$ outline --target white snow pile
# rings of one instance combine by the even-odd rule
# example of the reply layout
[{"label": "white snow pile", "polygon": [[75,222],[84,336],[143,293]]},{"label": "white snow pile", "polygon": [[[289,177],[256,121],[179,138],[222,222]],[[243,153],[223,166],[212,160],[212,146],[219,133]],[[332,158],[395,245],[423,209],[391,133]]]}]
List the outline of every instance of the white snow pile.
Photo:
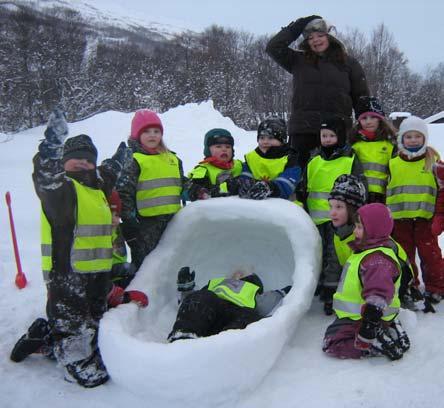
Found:
[{"label": "white snow pile", "polygon": [[[291,202],[275,199],[258,202],[233,197],[208,200],[187,205],[168,227],[159,245],[146,259],[130,287],[145,290],[151,295],[151,303],[147,311],[140,311],[132,305],[125,305],[107,313],[101,323],[99,343],[103,358],[114,381],[136,393],[148,397],[156,397],[172,404],[179,398],[182,404],[213,404],[235,399],[238,393],[254,389],[274,364],[282,348],[294,331],[300,318],[309,308],[319,272],[320,242],[317,230],[303,209]],[[212,278],[227,276],[238,270],[256,273],[263,279],[265,290],[281,288],[290,284],[294,287],[273,316],[250,325],[244,330],[231,330],[212,337],[166,344],[166,338],[173,325],[177,309],[176,285],[177,271],[186,264],[195,270],[197,287],[203,286]],[[172,396],[170,388],[180,384]],[[166,374],[159,377],[159,371]]]}]

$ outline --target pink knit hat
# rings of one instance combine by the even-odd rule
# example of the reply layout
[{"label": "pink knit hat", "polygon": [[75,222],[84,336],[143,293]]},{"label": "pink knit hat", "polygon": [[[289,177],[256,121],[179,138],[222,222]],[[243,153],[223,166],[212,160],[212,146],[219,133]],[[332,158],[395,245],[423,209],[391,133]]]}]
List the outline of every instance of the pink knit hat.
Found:
[{"label": "pink knit hat", "polygon": [[136,111],[131,124],[131,133],[130,138],[136,140],[140,140],[140,136],[143,131],[148,128],[153,127],[159,128],[163,135],[163,126],[161,121],[157,114],[153,111],[146,109],[143,109]]},{"label": "pink knit hat", "polygon": [[384,204],[378,203],[372,203],[363,206],[357,210],[365,231],[367,240],[371,240],[388,238],[392,232],[394,224],[390,210]]}]

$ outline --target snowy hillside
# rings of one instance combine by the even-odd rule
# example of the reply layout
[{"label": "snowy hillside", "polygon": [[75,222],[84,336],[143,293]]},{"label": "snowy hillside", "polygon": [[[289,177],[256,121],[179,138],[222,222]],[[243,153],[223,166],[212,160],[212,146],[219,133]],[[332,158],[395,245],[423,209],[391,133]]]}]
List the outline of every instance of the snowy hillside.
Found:
[{"label": "snowy hillside", "polygon": [[[289,279],[299,287],[292,291],[275,317],[256,323],[237,335],[226,333],[216,337],[168,345],[163,342],[174,314],[174,300],[166,299],[168,295],[174,296],[174,290],[166,290],[165,285],[173,279],[176,268],[182,261],[196,265],[207,271],[209,267],[222,268],[222,264],[209,261],[216,253],[208,243],[215,233],[210,221],[200,226],[195,220],[222,205],[232,208],[215,227],[223,232],[242,226],[245,221],[238,213],[247,202],[233,198],[187,206],[179,220],[172,224],[163,240],[131,286],[145,288],[153,303],[144,311],[132,305],[123,305],[105,316],[100,342],[104,350],[104,359],[115,379],[100,387],[88,390],[63,381],[63,371],[52,362],[36,355],[19,364],[9,361],[11,347],[35,318],[44,315],[45,291],[40,269],[39,204],[31,181],[32,159],[45,127],[38,127],[12,136],[0,135],[0,231],[0,407],[5,408],[33,408],[64,407],[68,408],[177,407],[265,408],[276,407],[389,408],[444,407],[442,392],[444,365],[442,346],[444,335],[444,304],[440,304],[435,315],[402,311],[401,318],[411,339],[412,347],[402,360],[395,362],[380,358],[358,361],[341,361],[329,358],[322,353],[321,346],[325,329],[332,319],[323,315],[321,305],[315,300],[307,312],[302,314],[311,301],[306,295],[312,288],[312,277],[297,281],[290,268],[312,271],[311,252],[303,247],[313,242],[307,217],[296,208],[287,209],[289,203],[283,203],[281,213],[272,209],[280,200],[253,204],[246,218],[253,220],[237,238],[224,240],[222,254],[233,254],[245,268],[254,267],[261,273],[273,263],[286,272],[277,278],[265,278],[267,286],[284,286]],[[182,158],[186,173],[202,158],[202,137],[209,128],[224,127],[231,131],[235,139],[236,158],[240,158],[256,144],[256,132],[246,132],[215,110],[211,102],[176,107],[161,115],[165,130],[165,142]],[[132,114],[107,112],[70,125],[70,136],[88,133],[99,147],[99,161],[112,154],[120,142],[128,137]],[[14,286],[15,267],[4,195],[7,190],[11,192],[22,263],[29,282],[25,289],[19,290]],[[435,124],[431,130],[430,143],[444,154],[444,132]],[[203,236],[208,258],[197,259],[196,236]],[[271,224],[259,221],[262,211],[274,211],[276,215]],[[277,226],[294,209],[296,228],[290,222],[284,227]],[[237,373],[231,359],[242,359],[242,371]],[[155,319],[155,315],[166,316],[168,323]],[[210,367],[206,377],[198,367]],[[225,382],[219,379],[232,374],[232,378]],[[165,274],[165,280],[161,282],[156,274]],[[148,342],[155,342],[155,349],[149,348]],[[197,282],[202,284],[204,271]],[[238,347],[239,354],[230,354]],[[228,264],[227,269],[238,265]]]},{"label": "snowy hillside", "polygon": [[78,12],[91,28],[98,31],[112,29],[115,35],[117,29],[124,30],[119,34],[123,36],[125,31],[139,34],[146,34],[147,38],[159,41],[171,39],[175,35],[191,29],[185,22],[154,16],[156,15],[142,15],[132,8],[125,8],[110,4],[107,9],[95,7],[95,1],[88,1],[76,0],[72,1],[62,0],[18,0],[16,4],[33,8],[38,11],[43,13],[47,10],[57,8],[72,10]]}]

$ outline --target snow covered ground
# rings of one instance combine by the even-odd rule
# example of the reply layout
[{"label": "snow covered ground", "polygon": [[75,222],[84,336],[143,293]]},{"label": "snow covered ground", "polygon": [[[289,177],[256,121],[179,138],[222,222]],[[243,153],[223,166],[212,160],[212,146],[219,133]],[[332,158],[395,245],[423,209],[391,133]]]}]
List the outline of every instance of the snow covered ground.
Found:
[{"label": "snow covered ground", "polygon": [[[122,306],[105,316],[101,341],[114,380],[99,388],[89,390],[64,382],[62,370],[52,362],[38,356],[32,356],[20,364],[10,362],[9,353],[14,343],[37,316],[44,316],[45,292],[40,270],[39,237],[39,203],[34,192],[31,179],[32,159],[44,129],[40,127],[12,136],[0,135],[0,193],[11,192],[22,263],[29,282],[25,289],[19,291],[14,285],[15,267],[5,202],[2,196],[0,203],[0,407],[75,407],[90,408],[134,406],[173,407],[240,407],[244,408],[281,407],[420,407],[425,406],[444,407],[442,392],[444,373],[444,357],[442,350],[444,335],[444,305],[440,304],[436,315],[403,311],[400,316],[412,340],[412,349],[399,362],[391,362],[384,358],[355,361],[339,361],[326,357],[321,350],[322,338],[326,327],[332,319],[323,315],[320,304],[316,300],[302,317],[294,315],[296,321],[288,324],[290,310],[310,287],[310,280],[297,282],[306,289],[291,292],[281,309],[274,317],[254,324],[240,334],[227,333],[211,338],[168,345],[161,343],[170,327],[154,316],[164,313],[168,322],[174,318],[174,300],[168,301],[165,297],[168,291],[161,286],[173,280],[177,266],[183,261],[200,267],[206,271],[210,261],[193,258],[197,246],[193,234],[203,234],[210,257],[217,252],[206,243],[214,232],[214,219],[207,223],[208,229],[193,224],[194,212],[199,211],[201,216],[223,204],[223,199],[184,209],[190,216],[171,225],[170,231],[132,285],[146,286],[152,302],[147,310],[139,310],[133,305]],[[202,157],[204,132],[213,127],[224,127],[230,130],[236,139],[236,154],[238,158],[256,145],[255,133],[237,128],[229,118],[224,118],[208,103],[179,106],[162,115],[167,145],[183,159],[185,170],[189,171]],[[228,264],[226,268],[255,267],[261,275],[268,267],[265,248],[304,248],[304,244],[313,242],[305,215],[296,209],[285,209],[275,217],[277,223],[289,211],[295,210],[301,230],[289,235],[288,229],[262,224],[265,231],[262,241],[259,230],[248,238],[248,229],[234,231],[241,235],[225,241],[221,253],[234,253],[242,265]],[[111,156],[120,141],[127,139],[132,114],[108,112],[70,125],[70,136],[85,132],[92,136],[99,149],[99,160]],[[267,287],[284,286],[289,279],[296,283],[287,250],[273,262],[287,271],[276,280],[265,277]],[[444,152],[444,133],[438,125],[431,125],[431,142],[440,152]],[[230,229],[239,217],[235,214],[243,203],[235,199],[225,199],[235,215],[216,226]],[[313,269],[310,251],[296,251],[294,259],[296,265],[307,265],[307,270]],[[244,358],[241,374],[236,372],[230,358]],[[248,216],[257,223],[261,209],[253,206]],[[154,340],[159,351],[156,357],[146,344]],[[184,373],[182,361],[189,364],[189,375],[180,377],[177,372]],[[271,211],[277,200],[271,200],[262,211]],[[254,254],[258,260],[255,265],[250,265],[248,253]],[[244,352],[246,342],[251,342],[251,352],[247,357]],[[191,219],[190,235],[182,229]],[[201,366],[209,367],[208,376],[202,376]],[[165,273],[165,280],[159,283],[156,273]],[[230,355],[238,343],[241,353]],[[183,232],[184,238],[176,238],[176,231]],[[201,274],[198,283],[209,277]],[[222,268],[222,263],[216,263],[215,267]],[[164,366],[161,358],[167,355]],[[216,369],[221,375],[217,381]],[[169,259],[168,251],[174,252]]]}]

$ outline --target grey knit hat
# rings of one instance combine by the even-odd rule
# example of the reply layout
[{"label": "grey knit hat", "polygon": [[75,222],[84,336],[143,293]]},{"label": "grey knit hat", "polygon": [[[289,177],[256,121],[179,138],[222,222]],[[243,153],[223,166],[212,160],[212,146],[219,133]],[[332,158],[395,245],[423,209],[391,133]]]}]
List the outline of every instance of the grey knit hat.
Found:
[{"label": "grey knit hat", "polygon": [[366,189],[363,183],[360,178],[354,175],[344,174],[338,177],[335,181],[334,185],[331,191],[329,196],[329,200],[334,199],[347,203],[354,207],[358,208],[362,206],[366,203],[367,196]]},{"label": "grey knit hat", "polygon": [[98,152],[90,137],[84,134],[83,134],[67,139],[65,142],[63,150],[63,157],[62,159],[63,163],[71,159],[85,159],[92,163],[96,166]]}]

